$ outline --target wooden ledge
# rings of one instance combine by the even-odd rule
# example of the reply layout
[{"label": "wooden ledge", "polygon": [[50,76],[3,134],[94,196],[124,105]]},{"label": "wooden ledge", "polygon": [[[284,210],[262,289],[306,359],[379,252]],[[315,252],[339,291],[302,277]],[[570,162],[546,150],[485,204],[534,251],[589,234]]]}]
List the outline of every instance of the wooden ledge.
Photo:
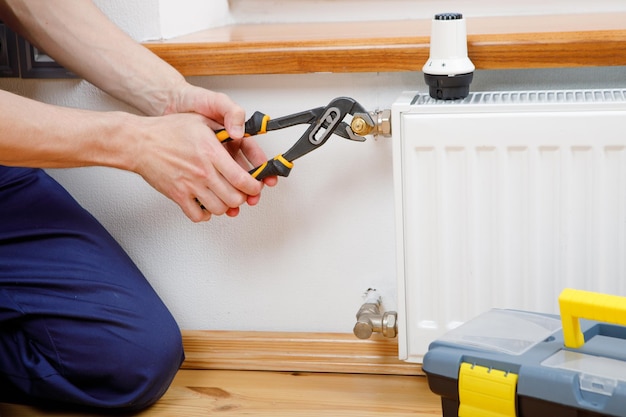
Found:
[{"label": "wooden ledge", "polygon": [[[185,76],[215,75],[288,74],[324,72],[381,72],[420,71],[429,54],[430,19],[418,20],[335,23],[270,24],[225,26],[159,42],[150,42],[143,44],[175,67]],[[468,55],[478,69],[515,69],[626,65],[626,13],[582,14],[467,18],[468,42]]]}]

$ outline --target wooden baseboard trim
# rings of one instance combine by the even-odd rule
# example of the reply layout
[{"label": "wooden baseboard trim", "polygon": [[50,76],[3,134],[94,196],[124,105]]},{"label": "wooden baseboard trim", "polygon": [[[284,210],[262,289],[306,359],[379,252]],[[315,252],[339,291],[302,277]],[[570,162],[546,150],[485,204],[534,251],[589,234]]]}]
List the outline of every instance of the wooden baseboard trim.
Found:
[{"label": "wooden baseboard trim", "polygon": [[396,339],[387,339],[376,334],[367,340],[357,339],[353,334],[329,333],[257,332],[231,331],[183,330],[183,338],[186,354],[186,359],[183,365],[184,369],[256,370],[263,371],[352,373],[403,375],[424,375],[420,365],[401,361],[397,357],[398,348]]}]

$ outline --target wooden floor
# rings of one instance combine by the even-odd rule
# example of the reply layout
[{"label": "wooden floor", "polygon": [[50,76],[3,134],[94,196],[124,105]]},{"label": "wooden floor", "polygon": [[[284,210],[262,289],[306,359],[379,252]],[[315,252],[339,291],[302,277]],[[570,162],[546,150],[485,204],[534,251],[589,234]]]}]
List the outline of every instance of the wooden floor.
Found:
[{"label": "wooden floor", "polygon": [[[173,416],[177,417],[214,416],[270,416],[274,417],[321,416],[397,417],[404,416],[441,416],[440,398],[431,393],[423,376],[374,375],[362,374],[306,373],[243,371],[181,370],[170,389],[160,401],[148,410],[134,415],[140,417]],[[45,416],[54,417],[79,416],[90,417],[84,413],[72,414],[46,411],[18,405],[0,404],[0,416],[5,417],[30,417]]]}]

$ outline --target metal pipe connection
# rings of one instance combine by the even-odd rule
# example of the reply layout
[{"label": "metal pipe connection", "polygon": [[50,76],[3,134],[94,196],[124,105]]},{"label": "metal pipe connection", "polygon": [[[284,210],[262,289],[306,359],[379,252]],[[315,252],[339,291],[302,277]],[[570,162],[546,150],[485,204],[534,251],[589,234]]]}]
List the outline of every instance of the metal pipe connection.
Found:
[{"label": "metal pipe connection", "polygon": [[366,117],[355,114],[351,123],[351,128],[354,133],[360,136],[365,136],[371,134],[375,136],[391,137],[391,109],[386,109],[384,110],[380,110],[369,112],[369,116],[374,123],[373,126],[367,123]]},{"label": "metal pipe connection", "polygon": [[397,314],[395,311],[381,312],[381,298],[375,290],[369,288],[365,302],[360,308],[356,315],[357,321],[352,332],[360,339],[367,339],[371,337],[372,333],[381,333],[384,337],[393,338],[397,336]]}]

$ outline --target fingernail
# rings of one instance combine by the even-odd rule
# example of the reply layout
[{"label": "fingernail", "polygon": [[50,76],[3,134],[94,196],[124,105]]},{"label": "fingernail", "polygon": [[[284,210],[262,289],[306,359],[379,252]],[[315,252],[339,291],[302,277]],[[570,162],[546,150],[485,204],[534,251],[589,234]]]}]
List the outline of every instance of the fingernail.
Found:
[{"label": "fingernail", "polygon": [[240,125],[236,125],[231,128],[230,136],[233,137],[240,138],[244,136],[244,131],[243,126]]}]

